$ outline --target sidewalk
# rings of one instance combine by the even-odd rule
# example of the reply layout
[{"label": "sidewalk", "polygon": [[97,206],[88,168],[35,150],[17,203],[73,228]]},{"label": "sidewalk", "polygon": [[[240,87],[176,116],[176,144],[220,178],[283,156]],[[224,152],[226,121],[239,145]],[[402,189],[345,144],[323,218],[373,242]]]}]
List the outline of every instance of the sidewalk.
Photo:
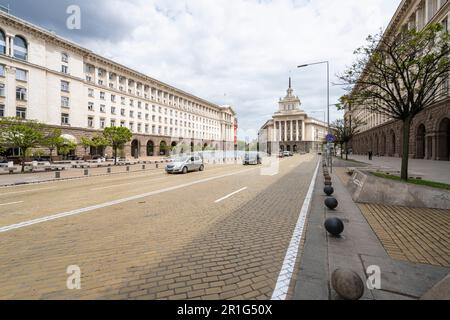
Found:
[{"label": "sidewalk", "polygon": [[[450,161],[437,161],[414,159],[409,159],[409,165],[410,175],[422,177],[425,180],[440,182],[450,184]],[[389,168],[400,172],[401,168],[401,158],[385,157],[378,157],[374,156],[372,161],[369,161],[367,156],[355,155],[349,155],[349,159],[368,164],[378,167]]]},{"label": "sidewalk", "polygon": [[[336,191],[334,195],[339,201],[338,210],[331,212],[325,209],[324,202],[325,196],[323,192],[323,177],[322,169],[317,180],[307,227],[304,249],[301,259],[300,270],[297,279],[294,297],[295,300],[332,300],[339,299],[331,286],[331,275],[337,268],[349,268],[358,273],[365,283],[367,267],[375,265],[381,268],[382,290],[370,290],[366,288],[362,300],[401,300],[418,299],[450,273],[450,267],[446,261],[450,255],[448,251],[448,235],[443,237],[442,241],[444,260],[441,260],[441,266],[435,265],[416,263],[414,259],[402,261],[388,254],[383,244],[394,254],[398,248],[389,246],[389,244],[380,242],[379,237],[384,230],[378,230],[376,234],[358,206],[352,200],[350,195],[340,179],[334,174],[333,179],[333,186]],[[325,220],[330,217],[339,217],[345,223],[345,230],[341,238],[336,238],[329,236],[324,227]],[[441,223],[450,223],[450,211],[443,217],[439,217]],[[412,251],[422,250],[416,242],[407,244]],[[352,166],[347,162],[339,161],[339,165]],[[439,236],[436,232],[436,241],[438,246]],[[404,239],[399,239],[401,244]],[[409,230],[405,233],[409,235]],[[444,224],[444,228],[448,227]]]}]

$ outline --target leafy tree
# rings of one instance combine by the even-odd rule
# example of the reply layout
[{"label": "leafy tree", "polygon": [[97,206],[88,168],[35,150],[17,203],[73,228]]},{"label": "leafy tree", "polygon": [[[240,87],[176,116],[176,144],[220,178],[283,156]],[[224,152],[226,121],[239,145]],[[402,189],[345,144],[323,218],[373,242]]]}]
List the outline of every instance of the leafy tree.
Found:
[{"label": "leafy tree", "polygon": [[109,146],[109,142],[105,137],[101,136],[96,136],[92,138],[91,142],[91,146],[97,149],[103,149]]},{"label": "leafy tree", "polygon": [[86,137],[82,137],[80,141],[80,146],[82,146],[84,150],[84,155],[87,156],[87,149],[94,145],[91,139]]},{"label": "leafy tree", "polygon": [[41,144],[43,146],[48,148],[50,153],[50,157],[54,156],[53,155],[53,151],[57,149],[58,147],[64,143],[64,138],[60,137],[62,133],[60,129],[54,129],[49,132],[49,133],[45,135]]},{"label": "leafy tree", "polygon": [[19,148],[21,152],[20,161],[21,159],[22,173],[25,171],[25,158],[28,150],[38,146],[42,143],[44,135],[43,134],[43,125],[39,124],[38,122],[25,120],[17,118],[2,118],[0,121],[0,144],[5,148]]},{"label": "leafy tree", "polygon": [[74,150],[76,149],[77,145],[76,143],[63,139],[64,140],[62,144],[58,146],[58,152],[62,155],[63,155],[65,159],[66,159],[69,154]]},{"label": "leafy tree", "polygon": [[131,131],[127,128],[123,127],[108,127],[107,129],[106,127],[103,133],[103,137],[108,141],[108,145],[112,147],[114,156],[115,166],[117,163],[117,153],[118,149],[122,149],[126,143],[127,143],[132,140],[132,135]]},{"label": "leafy tree", "polygon": [[448,94],[448,78],[450,71],[450,57],[449,34],[443,30],[442,24],[432,24],[421,30],[404,30],[399,34],[395,35],[388,34],[384,36],[381,33],[367,38],[367,45],[355,50],[356,61],[339,77],[349,92],[347,99],[355,106],[367,109],[372,112],[385,115],[394,120],[403,121],[403,141],[401,179],[408,180],[408,166],[410,130],[413,119],[428,105]]}]

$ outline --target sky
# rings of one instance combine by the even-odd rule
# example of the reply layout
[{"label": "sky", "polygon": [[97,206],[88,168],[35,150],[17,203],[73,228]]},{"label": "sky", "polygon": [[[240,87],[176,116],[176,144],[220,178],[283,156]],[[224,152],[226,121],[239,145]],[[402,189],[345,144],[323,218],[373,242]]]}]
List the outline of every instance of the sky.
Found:
[{"label": "sky", "polygon": [[[260,128],[278,108],[278,100],[285,95],[290,75],[294,90],[302,102],[302,109],[319,120],[324,120],[327,102],[326,91],[326,65],[319,65],[297,70],[298,65],[326,60],[330,61],[331,77],[331,104],[337,103],[340,96],[345,93],[337,83],[336,74],[343,72],[353,61],[353,51],[365,43],[366,37],[386,28],[401,0],[178,0],[0,0],[1,5],[10,5],[12,14],[52,31],[97,53],[178,88],[220,105],[232,105],[238,114],[240,139],[255,139]],[[81,8],[81,30],[70,30],[66,27],[67,7],[76,4]],[[331,121],[342,117],[342,113],[332,108]]]}]

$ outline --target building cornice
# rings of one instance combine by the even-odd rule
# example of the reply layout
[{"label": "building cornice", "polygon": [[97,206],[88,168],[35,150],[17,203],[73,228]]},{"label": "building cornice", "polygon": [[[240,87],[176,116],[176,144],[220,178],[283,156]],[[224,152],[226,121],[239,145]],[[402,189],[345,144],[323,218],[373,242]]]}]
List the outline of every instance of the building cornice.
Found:
[{"label": "building cornice", "polygon": [[110,67],[113,71],[123,73],[138,79],[135,79],[145,85],[152,86],[160,90],[165,90],[169,94],[181,96],[186,99],[190,99],[197,103],[205,105],[213,108],[217,111],[223,112],[225,110],[220,106],[189,93],[146,75],[107,58],[101,56],[71,41],[59,36],[52,32],[7,13],[0,11],[0,17],[2,20],[2,24],[30,33],[34,36],[45,41],[75,52],[81,55],[84,59],[86,63],[99,63]]}]

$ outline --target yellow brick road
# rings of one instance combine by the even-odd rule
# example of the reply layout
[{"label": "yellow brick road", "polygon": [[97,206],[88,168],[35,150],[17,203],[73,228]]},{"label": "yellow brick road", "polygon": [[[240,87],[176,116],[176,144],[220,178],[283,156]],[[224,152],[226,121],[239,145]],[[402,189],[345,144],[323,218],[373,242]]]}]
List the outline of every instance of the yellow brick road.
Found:
[{"label": "yellow brick road", "polygon": [[[0,204],[16,203],[0,207],[0,228],[35,219],[160,190],[164,192],[66,217],[0,233],[0,299],[270,299],[318,159],[314,156],[306,155],[282,160],[279,174],[274,176],[261,176],[258,168],[236,165],[209,167],[206,172],[183,175],[166,176],[163,172],[141,173],[0,189]],[[81,290],[68,290],[66,268],[71,265],[78,265],[82,271]],[[216,200],[245,187],[249,188],[217,204]]]},{"label": "yellow brick road", "polygon": [[360,208],[390,256],[395,259],[417,263],[427,264],[446,267],[450,267],[450,210],[441,210],[417,208],[409,208],[394,206],[361,204]]}]

